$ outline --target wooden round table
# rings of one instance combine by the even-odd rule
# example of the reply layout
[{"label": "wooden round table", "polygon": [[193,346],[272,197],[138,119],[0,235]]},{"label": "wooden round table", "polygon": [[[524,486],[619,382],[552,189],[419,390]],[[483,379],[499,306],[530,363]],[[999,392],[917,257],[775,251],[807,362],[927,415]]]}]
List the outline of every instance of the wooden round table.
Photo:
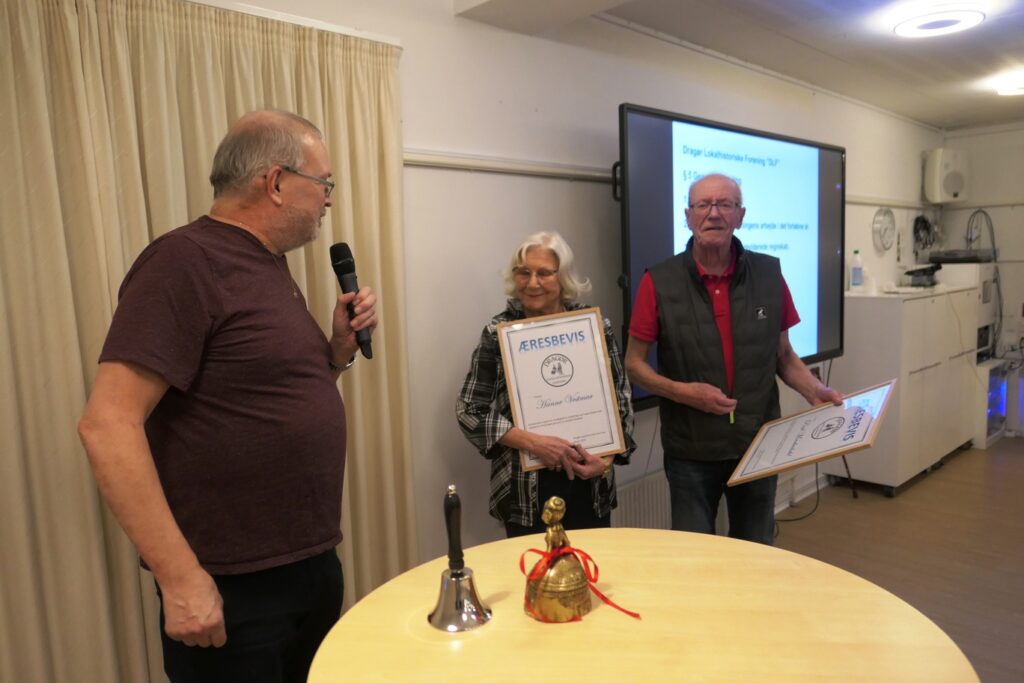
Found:
[{"label": "wooden round table", "polygon": [[[330,631],[313,661],[309,683],[345,681],[433,681],[468,677],[507,681],[555,680],[621,683],[640,680],[753,681],[833,680],[848,681],[979,681],[967,658],[943,631],[916,609],[876,585],[829,564],[776,548],[710,535],[643,529],[605,529],[567,532],[573,545],[589,553],[599,566],[598,588],[623,607],[641,613],[642,620],[633,619],[593,598],[593,611],[579,623],[541,624],[523,612],[524,578],[517,565],[522,551],[543,547],[543,535],[503,540],[466,549],[464,556],[482,600],[493,610],[493,619],[473,631],[451,634],[432,628],[426,620],[437,600],[446,557],[429,562],[396,577],[355,604]],[[530,554],[527,569],[538,558]]]}]

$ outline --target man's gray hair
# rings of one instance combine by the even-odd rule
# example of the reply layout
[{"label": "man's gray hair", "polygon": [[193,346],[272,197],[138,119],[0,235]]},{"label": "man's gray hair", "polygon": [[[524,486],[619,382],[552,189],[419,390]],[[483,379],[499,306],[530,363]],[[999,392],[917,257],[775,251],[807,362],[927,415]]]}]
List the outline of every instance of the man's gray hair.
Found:
[{"label": "man's gray hair", "polygon": [[743,206],[742,190],[741,186],[737,179],[719,172],[714,172],[703,175],[696,180],[690,185],[688,195],[688,204],[693,204],[693,192],[695,187],[700,183],[706,180],[713,179],[723,179],[728,181],[735,186],[739,205]]},{"label": "man's gray hair", "polygon": [[534,248],[548,249],[554,253],[558,263],[558,278],[561,288],[561,298],[563,302],[575,302],[581,294],[591,291],[590,279],[578,277],[576,271],[572,249],[558,232],[537,232],[527,237],[516,249],[504,274],[507,295],[515,296],[514,270],[523,265],[528,251]]},{"label": "man's gray hair", "polygon": [[306,119],[293,113],[279,110],[265,110],[246,114],[232,127],[219,145],[215,154],[209,179],[214,191],[215,198],[227,193],[244,191],[253,178],[263,173],[275,164],[299,168],[304,164],[303,137],[311,133],[322,140],[324,136],[315,125]]}]

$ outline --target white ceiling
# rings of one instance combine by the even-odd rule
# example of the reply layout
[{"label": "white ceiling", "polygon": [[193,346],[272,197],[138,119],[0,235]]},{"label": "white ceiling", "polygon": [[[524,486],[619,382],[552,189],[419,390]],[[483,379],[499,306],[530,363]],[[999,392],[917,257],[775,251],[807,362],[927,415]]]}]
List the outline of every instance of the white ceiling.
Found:
[{"label": "white ceiling", "polygon": [[960,33],[924,39],[906,39],[895,36],[881,19],[892,7],[907,3],[891,0],[631,0],[453,0],[456,14],[519,32],[542,36],[593,15],[686,43],[690,43],[944,130],[1024,122],[1024,96],[1006,97],[996,95],[985,81],[1005,71],[1024,69],[1024,0],[976,0],[986,5],[988,17],[979,27]]}]

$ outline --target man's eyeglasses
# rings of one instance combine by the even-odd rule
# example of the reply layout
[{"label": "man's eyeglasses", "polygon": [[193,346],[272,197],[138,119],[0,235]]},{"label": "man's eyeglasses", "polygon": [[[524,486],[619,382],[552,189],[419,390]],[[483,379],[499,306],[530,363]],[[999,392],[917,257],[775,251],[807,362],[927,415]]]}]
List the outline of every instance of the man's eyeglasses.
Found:
[{"label": "man's eyeglasses", "polygon": [[329,197],[337,184],[333,181],[329,180],[302,172],[289,165],[282,165],[281,168],[285,171],[310,180],[322,185],[325,189],[325,196]]},{"label": "man's eyeglasses", "polygon": [[516,280],[522,282],[529,282],[535,276],[539,282],[545,283],[551,281],[557,274],[557,270],[540,269],[536,271],[532,271],[529,269],[520,267],[513,270],[513,274]]},{"label": "man's eyeglasses", "polygon": [[727,214],[734,212],[741,207],[739,203],[731,200],[719,200],[715,201],[701,200],[695,203],[690,204],[690,208],[695,210],[700,213],[709,213],[712,207],[717,207],[720,213]]}]

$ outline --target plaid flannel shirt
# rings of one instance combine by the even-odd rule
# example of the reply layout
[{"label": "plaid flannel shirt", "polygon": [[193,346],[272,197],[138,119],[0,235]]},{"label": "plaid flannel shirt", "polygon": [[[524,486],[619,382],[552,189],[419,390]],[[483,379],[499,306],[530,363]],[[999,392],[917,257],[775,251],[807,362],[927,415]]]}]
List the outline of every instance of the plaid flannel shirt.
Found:
[{"label": "plaid flannel shirt", "polygon": [[[480,340],[472,356],[470,368],[456,402],[456,413],[459,425],[466,437],[483,456],[491,461],[489,506],[491,515],[501,521],[531,526],[539,509],[538,498],[537,472],[521,471],[518,451],[500,444],[499,440],[514,426],[497,335],[497,324],[526,318],[518,299],[509,299],[505,310],[492,318],[481,334]],[[626,450],[615,457],[615,464],[627,464],[635,446],[632,436],[633,418],[630,386],[625,374],[621,355],[609,321],[604,319],[604,333],[611,364],[613,382],[616,392]],[[606,516],[617,503],[613,471],[606,477],[595,477],[590,480],[594,491],[594,512],[599,516]],[[585,308],[581,303],[567,303],[565,307],[570,311]]]}]

